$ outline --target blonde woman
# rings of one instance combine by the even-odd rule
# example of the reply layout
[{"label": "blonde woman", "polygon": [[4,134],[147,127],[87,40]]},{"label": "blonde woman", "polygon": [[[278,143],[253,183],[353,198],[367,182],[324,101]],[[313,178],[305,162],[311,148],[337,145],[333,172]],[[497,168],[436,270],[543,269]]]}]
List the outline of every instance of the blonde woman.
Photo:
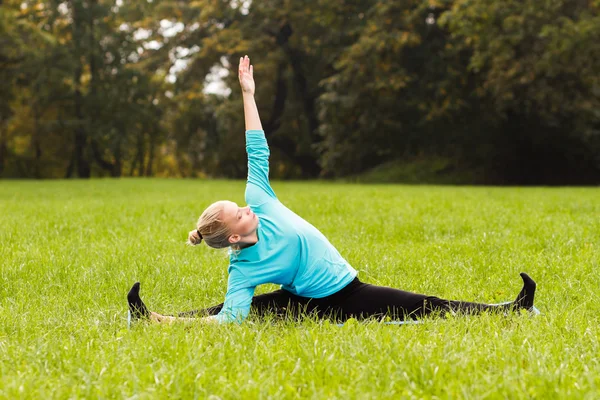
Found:
[{"label": "blonde woman", "polygon": [[[343,321],[351,317],[364,318],[389,316],[395,320],[416,319],[432,313],[444,314],[450,312],[473,314],[487,310],[504,311],[533,308],[536,284],[527,274],[521,273],[524,285],[515,301],[497,305],[448,300],[364,283],[358,279],[357,272],[341,255],[319,230],[289,209],[278,199],[269,182],[269,150],[254,97],[255,85],[249,58],[245,56],[239,62],[239,80],[242,89],[246,130],[246,146],[248,158],[248,176],[245,194],[246,207],[230,201],[219,201],[211,205],[202,213],[195,229],[189,233],[189,243],[195,245],[205,242],[210,248],[230,248],[228,285],[224,303],[207,309],[182,313],[177,317],[150,313],[139,297],[139,283],[135,284],[128,296],[131,313],[134,318],[147,317],[159,322],[168,322],[200,316],[206,321],[222,323],[236,322],[241,323],[252,309],[258,314],[294,315],[309,314]],[[254,297],[255,287],[266,283],[280,284],[282,289]]]}]

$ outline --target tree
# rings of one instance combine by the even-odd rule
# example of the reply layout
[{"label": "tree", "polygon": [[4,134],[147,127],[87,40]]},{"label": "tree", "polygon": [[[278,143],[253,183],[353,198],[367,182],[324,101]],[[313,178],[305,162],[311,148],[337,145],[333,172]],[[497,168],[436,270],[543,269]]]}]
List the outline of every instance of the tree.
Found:
[{"label": "tree", "polygon": [[488,107],[487,115],[492,117],[488,124],[495,132],[491,138],[491,168],[505,171],[505,178],[513,182],[526,183],[543,182],[596,181],[599,168],[598,147],[600,120],[600,19],[598,3],[566,0],[548,2],[522,1],[509,1],[500,3],[484,3],[458,0],[443,16],[443,22],[451,32],[455,51],[470,52],[468,70],[478,81],[477,100]]},{"label": "tree", "polygon": [[435,23],[435,17],[443,11],[443,7],[432,7],[428,1],[415,0],[401,3],[377,1],[362,17],[366,22],[357,40],[345,49],[335,64],[336,72],[323,81],[326,90],[321,97],[321,132],[324,137],[322,164],[327,175],[340,176],[358,173],[386,161],[403,157],[424,150],[439,138],[432,137],[441,118],[447,113],[460,108],[461,102],[449,103],[444,100],[454,87],[448,78],[456,73],[448,64],[444,50],[447,35]]}]

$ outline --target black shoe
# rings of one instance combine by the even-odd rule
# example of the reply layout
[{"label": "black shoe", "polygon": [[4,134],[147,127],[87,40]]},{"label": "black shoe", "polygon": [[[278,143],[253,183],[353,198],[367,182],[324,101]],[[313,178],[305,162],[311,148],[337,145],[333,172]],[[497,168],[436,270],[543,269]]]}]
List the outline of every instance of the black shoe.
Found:
[{"label": "black shoe", "polygon": [[513,303],[516,309],[522,309],[531,310],[534,306],[534,299],[536,288],[536,282],[530,277],[525,273],[523,271],[520,275],[524,283],[524,285],[521,291]]},{"label": "black shoe", "polygon": [[150,317],[150,313],[146,306],[141,299],[139,295],[140,287],[140,282],[136,282],[132,287],[127,296],[131,320],[147,319]]}]

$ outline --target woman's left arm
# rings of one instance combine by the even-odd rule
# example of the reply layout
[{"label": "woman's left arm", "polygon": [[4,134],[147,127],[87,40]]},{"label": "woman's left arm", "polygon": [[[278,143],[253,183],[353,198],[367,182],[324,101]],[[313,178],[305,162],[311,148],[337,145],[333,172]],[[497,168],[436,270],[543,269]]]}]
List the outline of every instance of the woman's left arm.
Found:
[{"label": "woman's left arm", "polygon": [[167,316],[159,314],[155,312],[151,312],[150,319],[152,321],[160,323],[164,323],[169,324],[177,322],[195,322],[200,321],[206,323],[217,323],[218,321],[215,316],[210,316],[199,318],[181,317]]}]

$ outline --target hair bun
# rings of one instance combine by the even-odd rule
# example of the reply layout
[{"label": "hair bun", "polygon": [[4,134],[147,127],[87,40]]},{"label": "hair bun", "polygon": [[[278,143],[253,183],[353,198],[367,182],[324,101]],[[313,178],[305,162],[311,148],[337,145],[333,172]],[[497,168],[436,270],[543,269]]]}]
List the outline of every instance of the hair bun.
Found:
[{"label": "hair bun", "polygon": [[198,245],[202,242],[202,238],[198,231],[196,230],[192,230],[194,231],[190,231],[188,237],[188,243],[191,245]]}]

